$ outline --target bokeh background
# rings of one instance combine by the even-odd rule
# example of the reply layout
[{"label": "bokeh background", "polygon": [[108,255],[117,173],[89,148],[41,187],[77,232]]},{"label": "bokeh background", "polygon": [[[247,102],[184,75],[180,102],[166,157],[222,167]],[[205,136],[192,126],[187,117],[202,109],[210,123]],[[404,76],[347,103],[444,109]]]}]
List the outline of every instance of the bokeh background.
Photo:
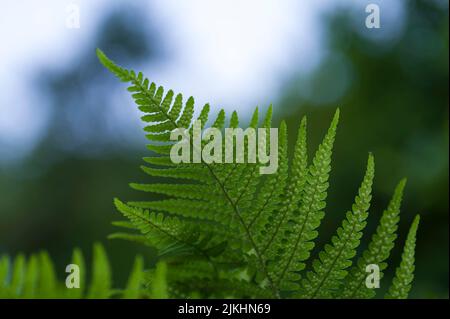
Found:
[{"label": "bokeh background", "polygon": [[[0,253],[30,252],[45,249],[52,255],[62,275],[73,247],[81,247],[89,256],[93,240],[105,243],[112,261],[117,287],[124,282],[134,254],[142,253],[150,266],[155,252],[128,242],[106,240],[106,236],[115,230],[110,222],[121,218],[112,205],[113,196],[131,200],[143,195],[129,190],[127,183],[146,179],[138,167],[146,153],[138,113],[123,85],[102,68],[95,57],[95,48],[100,47],[111,57],[123,65],[144,71],[149,78],[165,86],[195,97],[198,104],[210,102],[214,111],[224,107],[228,112],[236,109],[245,119],[256,105],[264,109],[273,102],[277,119],[286,118],[293,138],[301,115],[308,114],[311,154],[320,141],[336,108],[341,107],[342,119],[336,143],[327,216],[320,229],[322,242],[327,241],[351,204],[364,170],[367,154],[370,150],[376,156],[377,170],[368,234],[372,231],[398,180],[406,176],[408,180],[398,242],[400,247],[415,213],[423,214],[417,245],[416,281],[411,295],[417,298],[448,298],[449,279],[448,134],[448,23],[448,0],[377,0],[269,1],[255,0],[237,1],[163,0],[153,1],[77,1],[55,0],[28,1],[2,0],[0,16]],[[370,3],[378,4],[381,12],[381,29],[367,29],[365,6]],[[398,247],[394,252],[390,270],[399,263],[400,251]],[[79,26],[69,23],[78,9]]]}]

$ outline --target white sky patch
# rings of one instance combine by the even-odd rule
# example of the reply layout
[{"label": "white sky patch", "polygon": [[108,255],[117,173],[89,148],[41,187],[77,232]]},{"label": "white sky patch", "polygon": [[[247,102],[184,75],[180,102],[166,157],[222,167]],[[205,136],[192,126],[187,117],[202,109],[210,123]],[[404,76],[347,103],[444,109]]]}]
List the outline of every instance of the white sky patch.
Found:
[{"label": "white sky patch", "polygon": [[154,76],[168,86],[195,96],[199,103],[211,102],[216,107],[220,106],[228,110],[253,108],[257,105],[266,106],[275,100],[279,91],[280,80],[286,73],[300,70],[307,71],[313,69],[320,60],[322,42],[319,15],[330,1],[318,1],[304,2],[288,0],[282,2],[258,0],[234,1],[212,1],[198,0],[182,2],[173,0],[160,0],[151,4],[150,9],[158,13],[155,16],[159,23],[166,23],[172,27],[167,28],[165,35],[174,57],[167,65],[148,66]]},{"label": "white sky patch", "polygon": [[[7,160],[16,160],[33,150],[33,146],[37,143],[45,130],[48,117],[47,109],[41,105],[37,108],[37,103],[44,103],[37,91],[33,92],[30,86],[30,78],[34,71],[46,66],[54,68],[63,67],[84,43],[92,34],[95,29],[98,18],[102,14],[101,10],[96,10],[106,1],[72,1],[50,0],[31,1],[15,0],[4,0],[0,12],[0,39],[1,43],[0,54],[0,86],[2,90],[0,97],[0,162]],[[72,2],[80,5],[82,29],[76,30],[71,30],[66,27],[66,6]]]}]

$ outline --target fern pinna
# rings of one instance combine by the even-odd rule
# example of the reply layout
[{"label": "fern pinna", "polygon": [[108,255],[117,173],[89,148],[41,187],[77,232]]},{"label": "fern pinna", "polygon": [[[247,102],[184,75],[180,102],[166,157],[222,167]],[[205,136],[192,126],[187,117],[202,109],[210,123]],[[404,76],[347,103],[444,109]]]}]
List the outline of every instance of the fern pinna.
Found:
[{"label": "fern pinna", "polygon": [[[278,141],[278,171],[273,175],[260,175],[258,169],[261,163],[173,163],[169,156],[171,147],[177,142],[170,140],[171,131],[178,128],[192,129],[194,114],[194,100],[191,96],[185,103],[181,94],[176,95],[170,90],[166,92],[139,73],[118,66],[98,49],[97,54],[102,64],[122,81],[130,83],[129,90],[143,115],[148,139],[154,143],[147,146],[156,155],[144,158],[146,164],[141,169],[150,176],[164,179],[165,183],[131,184],[134,189],[154,194],[163,199],[125,203],[115,199],[116,208],[129,220],[115,225],[140,232],[112,234],[111,238],[124,238],[144,243],[158,250],[160,258],[167,262],[167,278],[170,297],[296,298],[367,298],[375,296],[375,290],[366,287],[366,265],[373,264],[378,265],[381,272],[386,268],[386,261],[393,247],[399,220],[400,205],[405,181],[400,182],[388,207],[383,213],[379,225],[368,246],[356,263],[352,266],[368,218],[375,167],[373,155],[369,155],[366,172],[352,207],[330,241],[309,265],[319,227],[325,215],[326,200],[334,140],[339,119],[339,109],[335,113],[329,129],[311,161],[307,157],[307,121],[305,116],[301,121],[292,159],[289,164],[287,129],[285,121],[280,123]],[[416,218],[406,242],[401,264],[387,296],[391,298],[406,298],[413,278],[415,233],[419,222]],[[212,127],[223,129],[226,123],[225,113],[222,109],[213,121]],[[207,103],[201,110],[198,117],[203,126],[208,120],[210,107]],[[262,121],[261,127],[270,130],[272,117],[271,106]],[[248,127],[259,128],[260,116],[256,108]],[[240,126],[237,113],[233,112],[227,126],[233,128]]]}]

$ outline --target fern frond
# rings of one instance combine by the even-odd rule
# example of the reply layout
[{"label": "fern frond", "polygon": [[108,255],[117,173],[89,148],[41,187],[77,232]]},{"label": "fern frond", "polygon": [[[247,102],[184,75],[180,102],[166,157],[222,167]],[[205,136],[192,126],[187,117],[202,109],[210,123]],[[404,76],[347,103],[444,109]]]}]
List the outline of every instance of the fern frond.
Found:
[{"label": "fern frond", "polygon": [[[132,84],[129,90],[134,91],[133,97],[140,109],[146,112],[156,113],[158,112],[164,115],[167,119],[162,126],[159,124],[146,126],[146,130],[155,133],[167,133],[172,129],[189,127],[192,121],[194,109],[194,100],[192,97],[188,99],[180,117],[177,121],[169,113],[169,106],[173,93],[168,93],[169,97],[163,98],[163,89],[158,89],[154,94],[154,89],[155,85],[145,86],[149,81],[132,71],[126,71],[120,67],[114,67],[115,64],[110,60],[100,51],[98,51],[99,58],[103,64],[122,80],[126,80]],[[258,251],[255,240],[249,230],[245,222],[244,217],[240,207],[236,204],[236,200],[241,195],[227,188],[220,176],[228,176],[234,165],[226,165],[225,169],[222,168],[217,171],[215,166],[202,162],[201,173],[198,168],[189,167],[187,164],[185,168],[173,168],[159,169],[143,167],[144,171],[152,176],[184,178],[215,185],[214,189],[227,201],[233,215],[229,224],[231,227],[227,235],[231,238],[235,238],[235,228],[240,227],[245,234],[246,239],[249,245],[255,249],[259,265],[263,268],[266,275],[268,275],[265,269],[265,263]],[[167,201],[163,203],[146,204],[147,206],[156,205],[170,213],[178,213],[184,216],[189,213],[190,209],[184,210],[175,202]],[[235,111],[230,118],[230,127],[237,127],[239,123],[239,119]],[[224,209],[216,209],[215,220],[223,220],[227,219],[227,215],[222,214]],[[216,120],[214,125],[221,126],[224,118],[223,112],[220,112]],[[243,172],[238,169],[236,174],[231,174],[230,181],[234,182],[236,177],[241,176],[240,172]],[[164,155],[168,149],[161,153],[159,148],[151,148]],[[208,171],[207,175],[202,171]],[[189,217],[200,217],[198,216],[186,216]],[[196,212],[192,215],[198,215]]]},{"label": "fern frond", "polygon": [[208,172],[202,167],[183,167],[159,169],[142,166],[142,170],[147,174],[153,177],[164,177],[168,178],[193,180],[201,182],[209,182],[210,180],[207,174]]},{"label": "fern frond", "polygon": [[351,269],[343,284],[343,291],[339,298],[373,298],[376,294],[374,290],[366,287],[364,283],[367,276],[366,267],[371,264],[375,264],[379,266],[381,278],[382,272],[387,266],[385,262],[388,258],[392,249],[394,246],[394,242],[397,236],[396,233],[398,226],[400,209],[404,188],[406,184],[406,179],[402,179],[398,184],[395,189],[393,196],[389,203],[387,208],[383,213],[378,226],[367,248],[357,262]]},{"label": "fern frond", "polygon": [[171,253],[171,255],[178,254],[188,254],[200,256],[209,259],[208,250],[219,244],[207,235],[201,234],[196,228],[187,228],[181,220],[175,217],[164,216],[162,213],[152,213],[137,207],[132,207],[123,203],[116,199],[115,204],[118,210],[131,220],[135,227],[141,231],[151,245],[158,249],[161,255]]},{"label": "fern frond", "polygon": [[143,158],[144,162],[157,166],[165,166],[163,167],[177,166],[177,164],[173,163],[169,156],[154,156],[152,157],[145,157]]},{"label": "fern frond", "polygon": [[5,291],[6,289],[7,282],[8,278],[10,264],[9,266],[9,260],[8,256],[4,255],[0,257],[0,291]]},{"label": "fern frond", "polygon": [[14,259],[14,262],[12,270],[12,275],[11,273],[12,278],[9,290],[9,293],[7,293],[8,298],[12,298],[16,296],[22,295],[23,291],[23,287],[25,276],[25,266],[26,260],[24,255],[20,254]]},{"label": "fern frond", "polygon": [[166,299],[169,297],[166,276],[167,278],[167,265],[163,262],[159,262],[156,267],[155,274],[154,272],[153,280],[151,283],[151,297],[154,299]]},{"label": "fern frond", "polygon": [[40,268],[39,266],[40,277],[38,289],[41,293],[43,298],[58,298],[55,292],[58,284],[53,263],[50,257],[47,252],[43,252],[38,255]]},{"label": "fern frond", "polygon": [[31,299],[31,298],[35,297],[35,294],[38,284],[39,269],[38,260],[36,255],[31,255],[26,267],[24,282],[23,289],[23,297],[27,299]]},{"label": "fern frond", "polygon": [[127,282],[127,285],[123,294],[123,299],[136,299],[142,297],[142,285],[144,278],[143,274],[144,272],[144,259],[140,256],[136,256],[134,264],[132,270]]},{"label": "fern frond", "polygon": [[148,245],[150,245],[144,235],[131,233],[121,232],[117,232],[109,235],[108,234],[108,239],[121,239],[126,240],[137,243]]},{"label": "fern frond", "polygon": [[374,175],[374,160],[372,155],[369,156],[366,173],[360,187],[351,211],[347,212],[346,219],[342,222],[342,226],[338,229],[336,235],[332,238],[331,243],[325,245],[324,249],[319,254],[319,258],[313,261],[313,270],[308,272],[305,279],[302,280],[303,296],[307,298],[330,298],[339,287],[341,281],[347,274],[346,270],[351,264],[351,259],[356,255],[356,249],[359,245],[362,232],[366,225],[366,220],[368,216],[368,210],[370,206],[372,186]]},{"label": "fern frond", "polygon": [[[208,213],[211,211],[211,206],[208,205],[208,202],[198,200],[172,199],[168,199],[166,200],[156,201],[134,202],[129,202],[128,205],[135,207],[146,209],[150,209],[154,211],[163,211],[169,213],[173,215],[179,215],[183,217],[204,219],[213,221],[219,219],[217,218],[223,216],[212,216]],[[230,213],[228,208],[224,207],[224,213]],[[220,206],[220,202],[215,204]]]},{"label": "fern frond", "polygon": [[410,228],[404,247],[402,255],[402,259],[400,265],[396,270],[395,276],[391,285],[385,297],[385,298],[390,299],[406,299],[408,295],[411,288],[411,284],[414,278],[415,262],[415,257],[416,235],[419,224],[420,218],[418,214],[414,220]]},{"label": "fern frond", "polygon": [[278,214],[273,213],[280,208],[281,197],[283,194],[287,178],[288,161],[287,156],[287,127],[284,121],[280,125],[279,133],[278,162],[278,172],[269,176],[262,186],[255,203],[254,211],[255,213],[250,223],[249,228],[256,222],[255,228],[259,231],[256,238],[260,243],[260,249],[263,249],[266,242],[265,239],[271,235],[273,231],[273,227],[276,223]]},{"label": "fern frond", "polygon": [[221,201],[224,199],[214,194],[210,194],[210,187],[206,185],[192,184],[145,184],[133,183],[129,186],[136,190],[171,196],[177,196],[181,198],[187,199],[191,199],[207,201]]},{"label": "fern frond", "polygon": [[272,229],[263,247],[262,252],[267,255],[269,260],[275,259],[278,252],[283,250],[284,245],[284,239],[288,234],[289,230],[284,226],[295,217],[292,215],[297,208],[300,201],[307,174],[307,152],[306,131],[307,121],[305,116],[301,121],[301,122],[295,147],[292,163],[286,188],[280,203],[279,212],[275,217],[272,225]]},{"label": "fern frond", "polygon": [[88,294],[88,298],[95,299],[102,299],[109,298],[112,292],[111,289],[111,273],[110,264],[108,258],[104,249],[102,245],[95,243],[93,249],[93,258],[92,279]]},{"label": "fern frond", "polygon": [[316,230],[319,226],[324,216],[324,209],[326,205],[327,190],[329,185],[328,179],[331,168],[331,158],[334,141],[339,118],[339,108],[335,114],[329,129],[323,141],[316,152],[313,162],[309,168],[308,175],[304,187],[298,214],[293,217],[293,225],[287,234],[286,244],[280,253],[278,261],[274,268],[278,284],[285,289],[292,289],[297,287],[291,283],[299,280],[298,272],[304,269],[305,265],[304,261],[308,259],[311,251],[314,246],[313,240],[319,235]]},{"label": "fern frond", "polygon": [[[157,143],[146,146],[153,154],[143,160],[148,164],[141,169],[152,177],[158,177],[158,183],[134,183],[130,185],[133,189],[145,192],[149,198],[143,201],[131,201],[125,204],[116,199],[116,208],[131,222],[116,224],[128,229],[133,228],[141,233],[116,233],[109,237],[127,239],[143,243],[157,249],[166,262],[158,271],[168,279],[162,295],[183,298],[194,296],[217,297],[264,297],[298,296],[310,298],[351,297],[371,297],[366,288],[360,288],[363,265],[374,260],[384,265],[394,242],[402,189],[397,190],[393,200],[385,213],[368,249],[347,275],[364,229],[370,203],[374,167],[373,156],[369,156],[366,173],[353,206],[335,235],[303,279],[301,275],[315,245],[314,241],[318,235],[317,230],[324,216],[333,148],[339,117],[338,109],[324,138],[308,167],[306,117],[301,120],[291,165],[288,156],[288,140],[286,123],[281,121],[278,139],[278,170],[273,174],[262,177],[258,169],[262,166],[260,160],[235,163],[236,155],[226,154],[225,145],[237,146],[237,139],[226,134],[222,139],[222,152],[225,156],[225,163],[203,160],[200,147],[208,146],[207,137],[195,142],[189,138],[197,127],[193,122],[194,100],[191,96],[184,103],[183,96],[170,90],[166,92],[139,73],[118,66],[98,50],[99,61],[121,80],[129,83],[129,90],[143,117],[147,139]],[[247,127],[266,131],[266,140],[258,144],[258,153],[271,147],[272,105],[259,126],[259,109],[256,108]],[[182,129],[181,138],[190,148],[189,159],[194,163],[174,163],[168,155],[177,141],[171,141],[171,133],[176,129]],[[239,128],[240,117],[234,111],[227,120],[224,111],[220,110],[216,117],[211,119],[212,127],[223,131],[226,121],[230,128]],[[210,106],[206,103],[199,115],[202,130],[209,118]],[[244,155],[250,153],[248,139],[243,140]],[[156,273],[151,270],[149,277]]]},{"label": "fern frond", "polygon": [[105,54],[99,49],[97,49],[97,55],[102,64],[107,68],[120,79],[125,82],[129,80],[130,75],[128,71],[118,66],[107,58]]}]

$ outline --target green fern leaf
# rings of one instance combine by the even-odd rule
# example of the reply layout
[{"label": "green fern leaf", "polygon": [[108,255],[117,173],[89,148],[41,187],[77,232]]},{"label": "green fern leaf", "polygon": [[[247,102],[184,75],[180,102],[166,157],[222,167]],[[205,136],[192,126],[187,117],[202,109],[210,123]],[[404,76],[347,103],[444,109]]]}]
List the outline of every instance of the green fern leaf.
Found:
[{"label": "green fern leaf", "polygon": [[396,273],[391,286],[386,294],[386,298],[391,299],[406,299],[408,295],[411,288],[411,284],[414,278],[415,260],[416,235],[419,224],[420,218],[421,216],[417,215],[414,220],[410,228],[404,247],[402,255],[402,259],[399,267],[396,269]]},{"label": "green fern leaf", "polygon": [[96,242],[93,247],[93,259],[92,278],[91,283],[88,294],[88,297],[92,299],[100,299],[109,298],[112,292],[111,289],[111,273],[110,264],[108,258],[104,249],[102,245]]},{"label": "green fern leaf", "polygon": [[5,255],[3,255],[0,259],[0,298],[6,298],[6,290],[10,264],[9,257]]},{"label": "green fern leaf", "polygon": [[26,270],[25,266],[26,268],[25,262],[26,264],[25,256],[21,254],[20,254],[15,258],[12,270],[12,281],[10,287],[10,293],[11,297],[18,296],[20,296],[23,292],[23,287],[25,276]]},{"label": "green fern leaf", "polygon": [[366,269],[367,265],[374,264],[378,265],[381,271],[387,266],[385,262],[388,258],[392,249],[394,246],[394,242],[397,236],[396,233],[398,226],[400,209],[404,188],[406,184],[406,179],[402,179],[399,183],[396,188],[387,208],[383,213],[376,231],[372,238],[367,250],[364,251],[361,258],[359,258],[355,266],[353,266],[343,284],[344,287],[340,298],[372,298],[376,295],[374,289],[367,288],[364,284],[367,274]]},{"label": "green fern leaf", "polygon": [[47,252],[43,252],[38,255],[40,268],[39,271],[40,272],[39,279],[39,285],[38,289],[41,298],[57,298],[57,280],[53,263],[50,257]]},{"label": "green fern leaf", "polygon": [[288,289],[296,288],[291,283],[299,280],[299,276],[297,272],[302,270],[306,267],[304,261],[308,259],[314,244],[312,240],[316,238],[318,234],[316,230],[320,224],[324,216],[325,201],[327,194],[329,173],[331,169],[331,158],[334,141],[339,118],[339,108],[335,114],[329,129],[322,143],[317,151],[310,167],[304,188],[298,214],[293,219],[293,226],[287,235],[286,244],[281,252],[281,254],[274,270],[276,274],[278,284],[282,287]]},{"label": "green fern leaf", "polygon": [[165,263],[161,262],[157,264],[154,276],[153,277],[151,293],[151,297],[154,299],[167,299],[168,297],[168,290],[166,278],[167,274],[167,266]]},{"label": "green fern leaf", "polygon": [[276,257],[279,252],[283,251],[284,243],[284,238],[289,235],[290,230],[283,227],[294,218],[293,214],[296,210],[300,201],[304,185],[306,181],[307,173],[307,153],[306,130],[306,116],[302,120],[299,128],[297,141],[295,147],[292,165],[289,174],[289,178],[285,192],[282,197],[279,209],[279,212],[274,219],[272,225],[272,230],[269,234],[268,238],[263,247],[262,252],[267,255],[269,260],[276,260]]},{"label": "green fern leaf", "polygon": [[[165,95],[164,89],[149,81],[144,75],[118,66],[98,50],[99,61],[121,80],[130,83],[129,90],[139,109],[145,114],[141,118],[146,124],[145,131],[149,140],[156,143],[146,147],[156,155],[143,158],[147,165],[141,169],[151,177],[158,177],[158,183],[132,183],[130,187],[148,194],[148,200],[124,203],[115,199],[116,207],[130,222],[114,224],[129,230],[133,229],[141,233],[116,233],[109,237],[128,239],[148,245],[158,250],[160,258],[167,262],[157,272],[164,273],[165,281],[162,295],[181,298],[196,296],[227,298],[299,296],[308,298],[355,297],[369,298],[373,292],[361,286],[363,264],[375,260],[384,267],[395,238],[401,194],[398,190],[383,217],[368,249],[347,275],[360,242],[368,213],[374,169],[373,156],[369,156],[366,174],[351,210],[331,241],[313,264],[312,269],[302,278],[301,273],[309,259],[325,210],[332,154],[339,117],[338,109],[325,136],[308,167],[306,118],[302,118],[291,165],[288,156],[288,140],[286,123],[281,121],[278,139],[278,171],[268,176],[259,175],[260,161],[236,163],[236,155],[225,154],[226,163],[206,162],[200,155],[200,147],[208,144],[205,139],[198,142],[187,140],[192,151],[188,158],[195,163],[174,163],[168,155],[177,141],[169,140],[174,129],[183,129],[186,136],[192,134],[196,128],[193,124],[194,100],[191,96],[184,103],[182,95],[169,90]],[[260,127],[266,131],[266,139],[260,146],[270,147],[272,109],[271,105]],[[225,112],[221,109],[211,126],[223,131],[226,121]],[[206,103],[199,115],[202,130],[209,117],[210,105]],[[226,134],[222,139],[222,154],[226,153],[224,144],[237,146],[237,139]],[[259,128],[259,111],[257,107],[247,127],[255,129]],[[230,128],[238,128],[240,120],[237,112],[233,112],[227,123]],[[244,154],[248,156],[250,146],[246,138],[243,144]],[[150,281],[154,281],[155,270],[149,272]]]},{"label": "green fern leaf", "polygon": [[135,299],[139,298],[142,294],[143,275],[144,269],[144,262],[142,256],[137,256],[134,263],[131,273],[128,280],[126,288],[123,294],[123,299]]},{"label": "green fern leaf", "polygon": [[39,273],[39,268],[38,260],[36,255],[32,255],[29,260],[27,265],[26,268],[23,291],[23,298],[27,298],[29,299],[34,297],[38,283]]},{"label": "green fern leaf", "polygon": [[343,222],[341,227],[337,229],[337,234],[333,237],[330,244],[325,245],[324,250],[319,253],[319,258],[313,262],[313,270],[307,273],[306,277],[302,282],[302,286],[304,290],[303,296],[307,298],[330,298],[338,288],[341,280],[347,275],[346,269],[351,265],[351,259],[356,255],[356,249],[359,245],[362,232],[366,225],[366,220],[368,216],[368,210],[370,206],[372,186],[374,174],[374,160],[372,155],[369,156],[366,173],[357,195],[351,211],[347,212],[346,218]]}]

